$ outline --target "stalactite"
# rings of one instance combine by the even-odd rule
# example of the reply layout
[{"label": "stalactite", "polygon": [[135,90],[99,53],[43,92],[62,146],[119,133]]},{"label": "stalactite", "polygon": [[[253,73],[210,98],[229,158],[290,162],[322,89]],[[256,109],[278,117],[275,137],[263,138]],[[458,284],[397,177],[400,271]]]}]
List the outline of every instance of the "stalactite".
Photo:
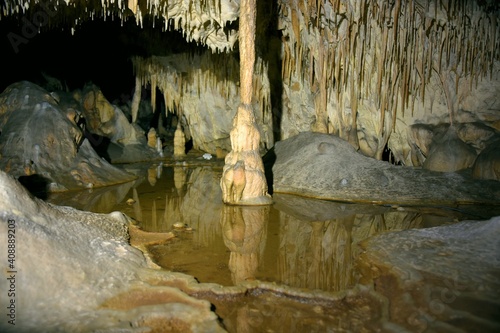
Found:
[{"label": "stalactite", "polygon": [[152,75],[150,80],[151,82],[151,102],[152,112],[154,113],[156,109],[156,96],[157,82],[156,75]]},{"label": "stalactite", "polygon": [[135,89],[132,101],[131,108],[132,119],[132,123],[134,123],[137,121],[139,106],[141,98],[141,92],[142,88],[141,79],[139,75],[136,75],[135,84]]},{"label": "stalactite", "polygon": [[494,68],[495,58],[495,54],[497,51],[497,37],[496,39],[497,33],[497,16],[494,14],[490,14],[490,18],[491,22],[490,29],[490,54],[491,52],[490,61],[490,68],[489,70],[490,74],[490,78],[491,80],[493,74]]}]

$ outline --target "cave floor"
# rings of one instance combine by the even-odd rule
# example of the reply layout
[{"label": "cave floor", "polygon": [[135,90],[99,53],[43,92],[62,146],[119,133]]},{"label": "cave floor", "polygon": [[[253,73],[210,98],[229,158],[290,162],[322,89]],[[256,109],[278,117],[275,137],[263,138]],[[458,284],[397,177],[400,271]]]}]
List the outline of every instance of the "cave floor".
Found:
[{"label": "cave floor", "polygon": [[[52,194],[48,200],[53,203],[101,213],[120,211],[132,218],[134,226],[131,230],[131,243],[145,252],[149,259],[164,270],[190,275],[202,284],[216,284],[224,289],[240,285],[247,287],[245,292],[222,296],[218,293],[196,291],[180,287],[193,297],[210,300],[223,328],[230,332],[339,331],[399,331],[403,326],[413,331],[437,330],[450,331],[473,325],[475,319],[450,324],[444,319],[413,318],[411,314],[404,314],[406,320],[398,319],[388,309],[387,300],[398,299],[409,291],[401,289],[397,297],[373,292],[373,280],[367,279],[366,269],[373,266],[373,262],[362,262],[368,257],[360,245],[372,236],[409,229],[414,230],[454,224],[463,220],[484,220],[500,214],[500,206],[427,207],[359,204],[308,199],[286,194],[273,194],[273,206],[251,207],[226,206],[222,203],[219,182],[224,161],[216,159],[209,161],[199,157],[191,157],[188,163],[176,161],[125,165],[120,167],[139,176],[136,181],[120,185],[77,192]],[[479,302],[472,297],[470,303],[460,298],[461,312],[471,313]],[[497,303],[482,299],[481,303],[487,313],[495,313],[499,308]],[[311,298],[294,296],[280,292],[269,286],[280,286]],[[481,329],[498,329],[495,320],[487,316]],[[386,287],[378,286],[378,290],[384,290],[398,279],[397,274],[387,273]],[[420,281],[422,295],[438,289],[433,281],[430,287]],[[317,297],[313,295],[334,295],[337,299],[340,292],[343,302],[334,302],[328,297]],[[392,271],[380,264],[375,269]],[[354,290],[353,294],[347,298],[343,293]],[[422,328],[422,322],[430,323]]]}]

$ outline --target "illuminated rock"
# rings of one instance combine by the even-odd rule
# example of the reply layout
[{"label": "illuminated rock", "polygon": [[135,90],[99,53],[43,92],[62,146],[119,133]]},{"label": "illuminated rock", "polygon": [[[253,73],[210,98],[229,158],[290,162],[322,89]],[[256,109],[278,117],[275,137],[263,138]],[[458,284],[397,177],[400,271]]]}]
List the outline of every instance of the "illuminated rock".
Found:
[{"label": "illuminated rock", "polygon": [[71,189],[96,187],[120,183],[134,179],[134,176],[116,168],[98,156],[74,119],[75,115],[74,110],[67,112],[43,89],[29,82],[24,81],[10,85],[0,96],[1,109],[0,114],[0,149],[2,156],[0,160],[0,168],[15,177],[36,175],[46,183],[45,191],[57,191]]},{"label": "illuminated rock", "polygon": [[225,164],[221,179],[222,197],[224,202],[230,204],[254,205],[271,204],[272,200],[268,192],[262,160],[259,154],[260,133],[257,127],[252,107],[253,89],[253,80],[255,56],[255,37],[256,3],[252,0],[243,0],[241,4],[239,45],[240,51],[240,105],[233,121],[233,128],[230,134],[232,151],[225,157]]},{"label": "illuminated rock", "polygon": [[273,149],[263,157],[268,167],[266,173],[272,177],[273,192],[290,193],[321,199],[381,203],[427,204],[431,205],[481,202],[494,204],[500,200],[500,183],[493,181],[476,181],[466,173],[440,173],[418,168],[396,166],[364,156],[358,152],[347,142],[333,135],[306,132],[277,143]]},{"label": "illuminated rock", "polygon": [[473,164],[476,158],[476,153],[474,149],[459,138],[454,127],[450,127],[444,134],[437,138],[435,137],[430,147],[429,154],[423,165],[424,168],[430,170],[444,172],[451,172],[470,168]]},{"label": "illuminated rock", "polygon": [[[15,300],[14,325],[9,324],[6,319],[0,322],[2,332],[50,332],[57,331],[68,332],[76,330],[93,331],[97,330],[131,332],[141,329],[150,330],[156,327],[169,327],[179,332],[223,332],[217,321],[217,316],[211,311],[209,302],[192,298],[175,288],[144,283],[147,278],[154,274],[142,253],[129,245],[128,220],[122,213],[99,214],[81,211],[68,207],[55,206],[33,198],[21,185],[10,176],[0,170],[0,234],[7,235],[8,230],[14,230],[15,240],[14,244],[15,252],[10,270],[15,279],[11,281],[5,278],[0,279],[1,290],[16,289],[9,299],[6,295],[0,298],[0,305],[6,309],[11,303],[10,299]],[[7,239],[3,237],[2,244],[7,248]]]},{"label": "illuminated rock", "polygon": [[496,139],[491,142],[489,146],[482,151],[477,158],[474,164],[473,169],[473,177],[479,179],[490,179],[500,181],[500,152],[499,148],[500,144],[500,139]]}]

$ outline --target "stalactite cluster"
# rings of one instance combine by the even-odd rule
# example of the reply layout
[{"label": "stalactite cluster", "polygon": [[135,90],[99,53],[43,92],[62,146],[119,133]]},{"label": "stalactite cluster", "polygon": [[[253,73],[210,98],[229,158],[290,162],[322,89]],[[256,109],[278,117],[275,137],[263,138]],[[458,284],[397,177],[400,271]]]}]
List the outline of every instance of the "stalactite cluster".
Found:
[{"label": "stalactite cluster", "polygon": [[[154,110],[156,106],[156,92],[157,88],[163,95],[166,110],[180,116],[184,115],[188,120],[192,116],[198,117],[199,111],[193,103],[193,99],[203,102],[206,93],[213,97],[217,97],[226,102],[228,106],[235,105],[234,109],[211,110],[218,116],[220,122],[226,121],[228,126],[226,134],[228,135],[230,128],[230,122],[239,102],[239,64],[237,58],[229,54],[213,54],[206,52],[201,55],[180,54],[167,57],[153,57],[145,59],[139,57],[133,58],[134,70],[137,80],[143,86],[151,89],[151,104]],[[261,59],[257,57],[253,79],[253,103],[262,133],[262,143],[268,147],[274,145],[272,134],[272,121],[269,80],[267,76],[267,64]],[[193,133],[195,148],[206,148],[197,146],[197,134]]]},{"label": "stalactite cluster", "polygon": [[335,133],[355,144],[352,133],[356,131],[356,118],[360,109],[369,110],[377,120],[376,131],[379,141],[378,158],[380,156],[398,115],[407,112],[413,112],[416,100],[424,101],[428,84],[433,76],[441,78],[442,91],[445,95],[451,120],[458,107],[461,81],[467,80],[471,90],[474,84],[492,72],[493,64],[500,59],[498,9],[484,2],[453,0],[448,1],[416,0],[403,1],[367,0],[332,0],[280,1],[280,12],[284,34],[282,76],[285,84],[292,85],[296,82],[305,82],[315,97],[316,122],[312,128],[319,131]]},{"label": "stalactite cluster", "polygon": [[84,20],[107,19],[126,21],[130,19],[135,19],[138,25],[142,27],[144,19],[147,15],[151,16],[153,27],[158,22],[165,31],[174,29],[182,31],[187,41],[195,41],[211,48],[210,50],[223,52],[231,50],[238,37],[236,29],[227,28],[228,24],[238,19],[239,1],[229,0],[203,0],[199,1],[191,0],[186,1],[182,0],[93,0],[89,1],[81,0],[6,0],[0,6],[0,18],[11,15],[25,18],[38,28],[53,27],[65,27],[76,29]]}]

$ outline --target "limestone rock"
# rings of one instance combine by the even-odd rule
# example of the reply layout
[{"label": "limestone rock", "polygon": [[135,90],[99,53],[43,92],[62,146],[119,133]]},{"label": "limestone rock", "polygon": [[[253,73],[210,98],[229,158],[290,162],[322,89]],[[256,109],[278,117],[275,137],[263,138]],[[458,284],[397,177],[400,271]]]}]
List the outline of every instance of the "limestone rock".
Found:
[{"label": "limestone rock", "polygon": [[472,166],[476,158],[476,153],[473,148],[462,141],[458,136],[455,127],[451,126],[442,136],[433,139],[429,154],[423,165],[424,168],[430,170],[444,172],[451,172],[468,168]]},{"label": "limestone rock", "polygon": [[155,129],[154,128],[150,128],[149,132],[148,130],[147,141],[148,146],[152,148],[156,148],[157,142],[157,134]]},{"label": "limestone rock", "polygon": [[225,163],[220,183],[222,190],[222,198],[225,203],[235,204],[256,205],[270,204],[272,200],[268,193],[268,189],[266,181],[262,159],[258,152],[260,138],[260,134],[255,125],[255,120],[252,110],[250,106],[241,105],[238,109],[237,114],[233,121],[233,128],[231,131],[231,140],[232,150],[225,158]]},{"label": "limestone rock", "polygon": [[273,192],[294,194],[324,199],[347,201],[432,204],[455,204],[461,202],[485,202],[494,203],[500,201],[500,183],[492,181],[478,181],[463,173],[438,173],[411,167],[399,167],[361,155],[347,142],[333,135],[305,132],[289,139],[278,142],[272,150],[264,156],[267,177],[272,184]]},{"label": "limestone rock", "polygon": [[143,129],[137,123],[130,123],[123,111],[117,106],[110,103],[105,97],[99,87],[89,84],[84,88],[82,92],[76,91],[73,97],[79,102],[86,125],[86,129],[91,135],[93,139],[92,144],[100,154],[104,156],[114,163],[129,163],[154,159],[159,157],[156,147],[157,143],[156,138],[151,142],[152,146],[150,146]]},{"label": "limestone rock", "polygon": [[43,89],[29,82],[24,81],[10,85],[0,96],[1,109],[0,114],[0,151],[2,155],[0,162],[1,169],[17,177],[35,175],[46,183],[46,190],[58,190],[95,187],[125,182],[136,177],[114,167],[99,157],[84,136],[80,127],[80,121],[77,122],[74,108],[66,111]]},{"label": "limestone rock", "polygon": [[452,332],[459,331],[497,332],[500,327],[500,322],[497,315],[499,307],[500,283],[497,273],[500,269],[500,216],[486,221],[465,221],[452,225],[416,230],[383,233],[363,241],[360,256],[357,261],[361,271],[361,283],[373,285],[376,291],[388,298],[389,314],[394,322],[413,332],[434,331]]},{"label": "limestone rock", "polygon": [[[145,86],[149,81],[152,86],[156,85],[162,94],[167,112],[173,113],[182,110],[181,124],[187,140],[192,139],[193,148],[215,155],[217,148],[227,151],[231,151],[230,135],[232,120],[240,103],[238,76],[240,66],[237,60],[231,55],[224,54],[216,55],[208,53],[198,54],[177,54],[164,57],[154,57],[146,59],[134,58],[134,66],[136,70],[136,75]],[[253,79],[253,84],[255,88],[255,96],[252,101],[252,106],[255,111],[256,123],[259,130],[262,134],[259,149],[271,147],[274,143],[272,123],[270,88],[267,65],[261,58],[257,58]]]},{"label": "limestone rock", "polygon": [[138,144],[146,144],[146,140],[144,136],[144,131],[136,125],[130,123],[122,111],[116,106],[111,104],[105,97],[100,89],[94,85],[87,85],[84,89],[80,100],[84,117],[85,117],[87,129],[94,134],[109,138],[111,142],[123,145]]},{"label": "limestone rock", "polygon": [[418,166],[422,165],[429,153],[431,143],[434,136],[434,132],[432,127],[428,125],[422,124],[415,124],[410,127],[410,144],[412,147],[411,151],[412,153],[412,162],[414,166]]},{"label": "limestone rock", "polygon": [[[6,310],[11,298],[16,301],[15,326],[8,324],[6,319],[0,322],[0,331],[5,332],[127,332],[148,331],[157,326],[171,327],[173,331],[208,332],[222,332],[221,327],[217,324],[215,314],[211,312],[209,303],[191,298],[176,288],[164,287],[154,287],[142,281],[149,273],[143,253],[128,244],[128,219],[122,213],[98,214],[81,211],[68,207],[55,206],[34,198],[12,177],[0,171],[0,244],[7,250],[7,230],[15,230],[15,257],[9,270],[14,280],[0,279],[0,288],[5,291],[14,285],[15,293],[10,299],[4,294],[0,299],[0,305]],[[7,271],[5,264],[2,268]]]},{"label": "limestone rock", "polygon": [[492,141],[489,146],[480,153],[475,162],[473,168],[473,177],[480,179],[487,179],[500,180],[500,138]]},{"label": "limestone rock", "polygon": [[496,130],[489,126],[484,123],[478,122],[470,122],[464,123],[457,124],[457,134],[460,139],[465,143],[473,147],[478,152],[484,149],[487,145],[491,138],[496,134]]},{"label": "limestone rock", "polygon": [[185,156],[186,148],[186,141],[184,133],[181,127],[180,122],[178,122],[176,130],[174,136],[174,156],[180,157]]}]

